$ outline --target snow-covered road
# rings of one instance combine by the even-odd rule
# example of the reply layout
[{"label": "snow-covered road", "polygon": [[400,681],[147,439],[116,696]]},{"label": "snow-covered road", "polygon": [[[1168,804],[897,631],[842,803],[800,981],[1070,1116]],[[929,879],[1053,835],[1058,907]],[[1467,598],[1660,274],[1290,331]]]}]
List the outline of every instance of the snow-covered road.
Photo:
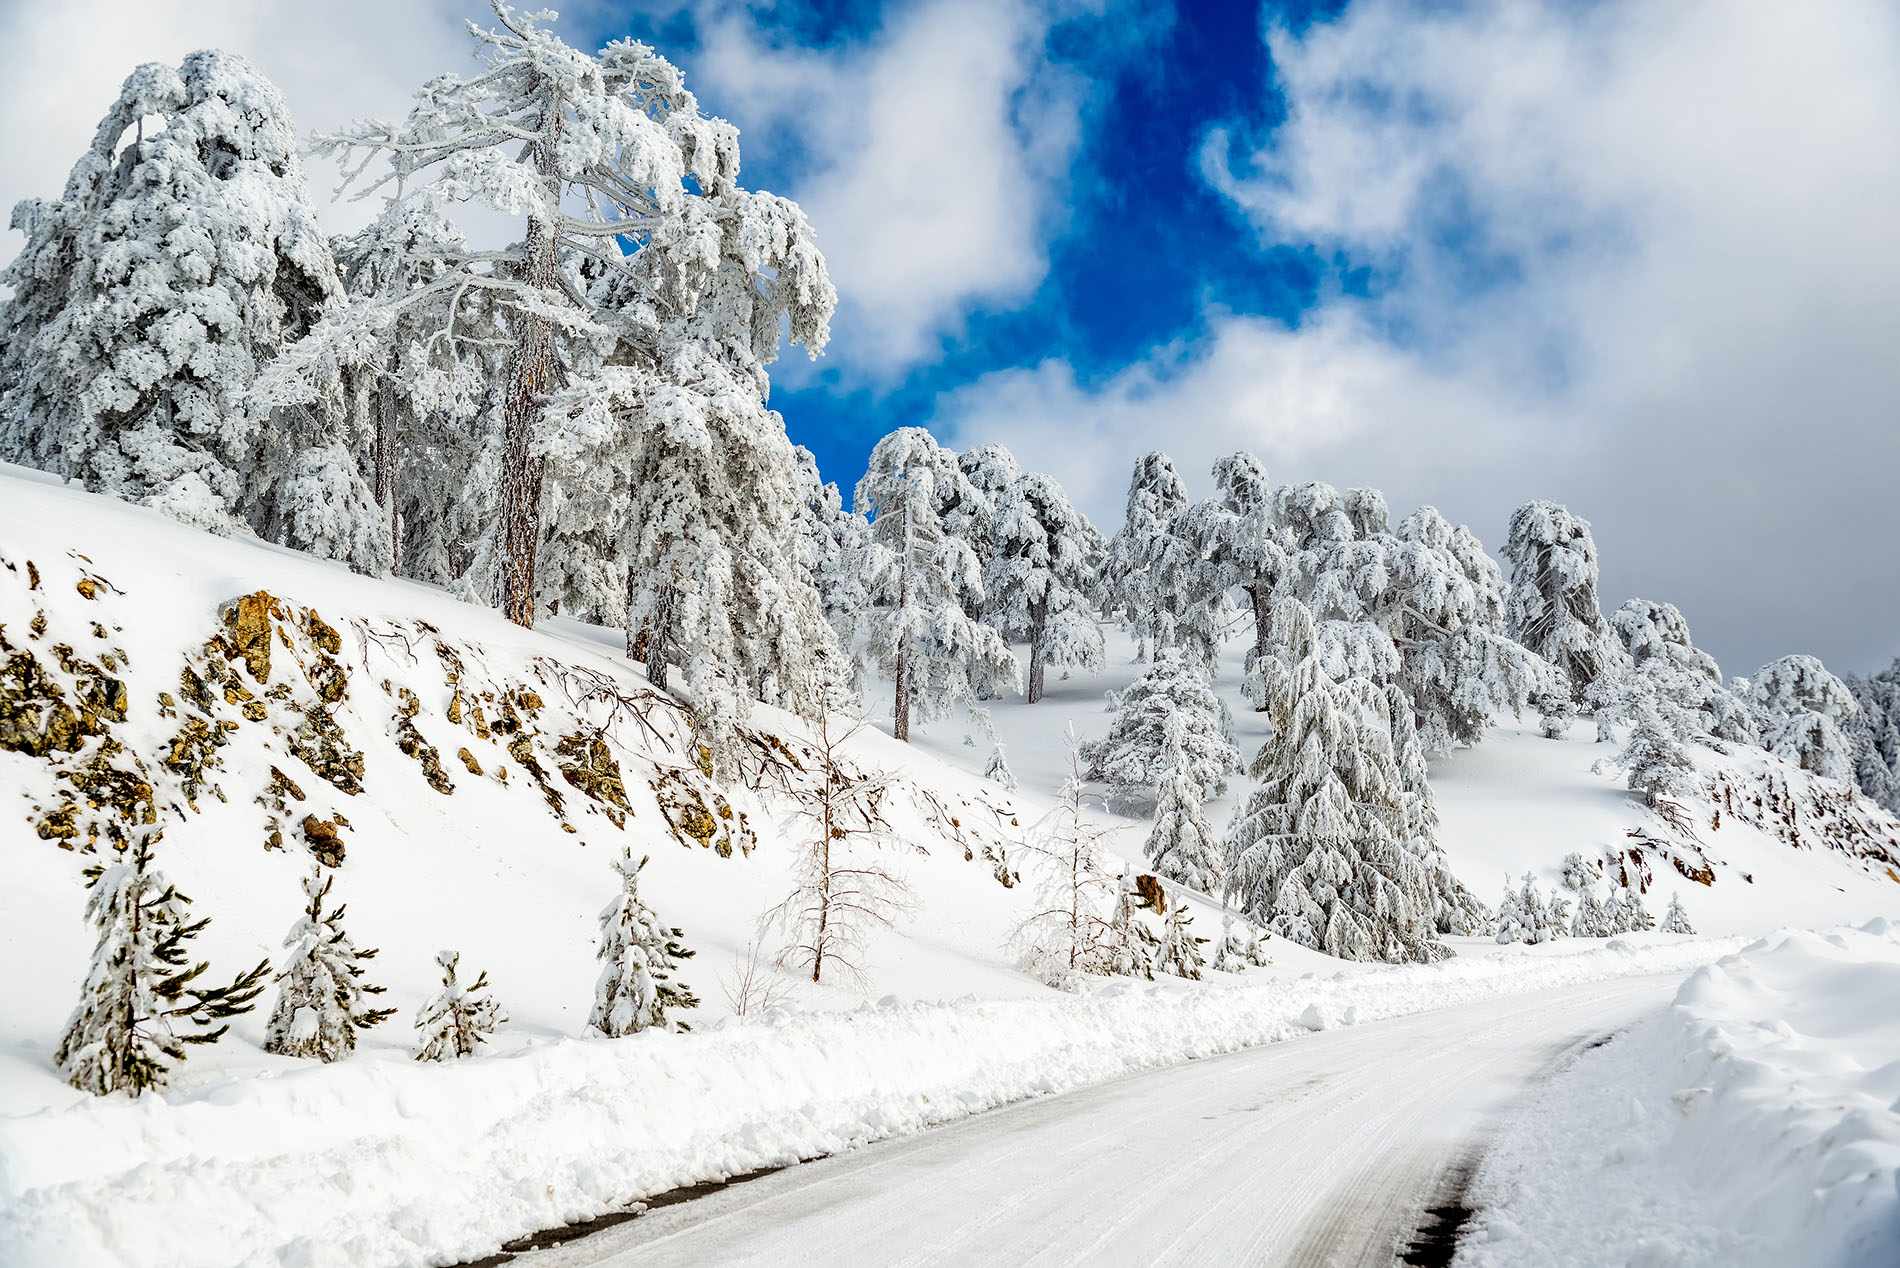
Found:
[{"label": "snow-covered road", "polygon": [[522,1254],[514,1262],[539,1268],[630,1263],[1232,1263],[1387,1264],[1474,1150],[1489,1118],[1560,1057],[1668,1003],[1681,977],[1671,974],[1566,987],[1357,1026],[1134,1077],[973,1117],[929,1133],[863,1148],[669,1206],[556,1249]]}]

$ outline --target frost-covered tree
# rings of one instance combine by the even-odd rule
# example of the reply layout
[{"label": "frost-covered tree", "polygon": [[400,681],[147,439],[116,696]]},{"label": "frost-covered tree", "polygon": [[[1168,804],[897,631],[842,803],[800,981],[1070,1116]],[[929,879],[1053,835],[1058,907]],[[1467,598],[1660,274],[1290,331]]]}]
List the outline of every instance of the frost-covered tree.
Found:
[{"label": "frost-covered tree", "polygon": [[1665,802],[1678,802],[1695,793],[1699,787],[1694,766],[1681,742],[1658,710],[1652,698],[1640,695],[1631,706],[1633,721],[1624,747],[1611,764],[1625,771],[1629,789],[1643,796],[1646,804],[1654,808]]},{"label": "frost-covered tree", "polygon": [[1623,649],[1603,617],[1598,596],[1599,563],[1590,524],[1559,504],[1537,499],[1521,506],[1512,517],[1503,557],[1512,565],[1505,614],[1506,629],[1512,637],[1558,667],[1569,680],[1573,700],[1583,702],[1591,685],[1606,671],[1615,672],[1624,660]]},{"label": "frost-covered tree", "polygon": [[1500,945],[1531,941],[1532,927],[1522,906],[1519,889],[1511,884],[1507,876],[1504,890],[1497,909],[1495,924],[1495,939]]},{"label": "frost-covered tree", "polygon": [[1058,989],[1075,990],[1082,975],[1101,971],[1103,944],[1108,922],[1100,913],[1110,895],[1118,892],[1117,881],[1103,870],[1101,842],[1106,833],[1090,824],[1086,814],[1083,765],[1072,724],[1067,731],[1069,771],[1058,793],[1057,803],[1031,832],[1025,848],[1036,870],[1035,907],[1012,934],[1011,945],[1018,951],[1023,968],[1039,981]]},{"label": "frost-covered tree", "polygon": [[1768,751],[1815,774],[1855,785],[1855,750],[1843,730],[1859,710],[1854,694],[1815,657],[1808,655],[1788,655],[1763,667],[1749,681],[1750,699],[1760,723],[1764,746]]},{"label": "frost-covered tree", "polygon": [[846,699],[833,705],[855,714],[861,705],[864,666],[869,657],[871,596],[867,579],[876,572],[869,524],[862,515],[844,510],[838,485],[820,481],[814,457],[801,446],[797,450],[800,474],[801,499],[799,567],[808,574],[823,616],[830,627],[840,668],[832,673],[846,689]]},{"label": "frost-covered tree", "polygon": [[327,912],[323,908],[335,880],[317,864],[302,882],[307,906],[285,940],[289,955],[275,977],[281,988],[266,1030],[265,1051],[331,1062],[345,1058],[356,1049],[357,1031],[379,1025],[397,1010],[371,1007],[368,997],[383,993],[383,988],[366,982],[366,962],[378,954],[375,948],[357,948],[341,925],[346,908],[341,904]]},{"label": "frost-covered tree", "polygon": [[1643,903],[1640,892],[1632,886],[1622,886],[1613,893],[1608,904],[1608,923],[1612,933],[1652,931],[1656,926],[1656,922]]},{"label": "frost-covered tree", "polygon": [[[1111,728],[1102,739],[1083,743],[1082,750],[1088,778],[1109,784],[1112,804],[1121,809],[1144,809],[1153,803],[1164,780],[1176,780],[1196,804],[1225,792],[1228,778],[1242,767],[1229,716],[1204,674],[1178,647],[1161,650],[1150,667],[1117,699]],[[1172,768],[1177,756],[1170,749],[1169,727],[1178,725],[1180,770]]]},{"label": "frost-covered tree", "polygon": [[1683,935],[1692,935],[1696,932],[1689,919],[1678,895],[1673,894],[1660,927],[1662,932]]},{"label": "frost-covered tree", "polygon": [[[739,189],[737,129],[702,114],[677,69],[644,43],[622,38],[592,55],[573,49],[546,27],[546,14],[522,14],[495,0],[496,27],[470,26],[484,65],[478,73],[430,79],[402,126],[371,120],[319,137],[318,151],[340,156],[348,185],[381,157],[388,165],[358,196],[391,189],[395,207],[479,208],[522,226],[519,239],[503,249],[457,252],[430,286],[359,307],[352,329],[329,332],[340,347],[392,322],[392,309],[427,302],[437,294],[483,290],[504,310],[510,348],[498,388],[500,436],[488,569],[506,616],[523,625],[535,619],[544,509],[558,519],[571,509],[584,523],[555,524],[556,533],[610,557],[621,543],[643,576],[659,561],[657,588],[687,584],[682,568],[710,562],[715,585],[745,549],[722,532],[680,560],[671,538],[717,520],[719,494],[789,460],[780,422],[763,407],[762,365],[776,346],[780,316],[789,315],[792,340],[822,350],[836,297],[801,211],[785,200]],[[630,506],[644,554],[606,532],[583,532],[594,483],[669,465],[681,484],[677,521]],[[720,447],[732,434],[744,438],[728,483],[718,470]],[[581,495],[544,506],[544,494],[579,480]],[[602,565],[595,583],[617,585],[627,574]],[[550,461],[558,466],[556,488],[543,491]],[[642,390],[662,384],[673,390],[650,400]]]},{"label": "frost-covered tree", "polygon": [[1857,783],[1864,794],[1879,805],[1900,814],[1900,657],[1887,669],[1865,677],[1849,676],[1845,681],[1859,708],[1842,727],[1854,752]]},{"label": "frost-covered tree", "polygon": [[116,861],[86,870],[91,886],[85,913],[95,930],[96,942],[78,1006],[70,1018],[54,1055],[61,1074],[74,1088],[100,1096],[122,1091],[134,1096],[165,1085],[171,1065],[186,1058],[186,1045],[214,1043],[228,1028],[228,1019],[252,1009],[270,967],[267,960],[223,986],[206,988],[192,985],[209,966],[190,959],[189,943],[208,925],[208,919],[191,920],[189,898],[176,890],[152,863],[155,828],[137,834]]},{"label": "frost-covered tree", "polygon": [[826,967],[862,977],[862,951],[871,932],[892,926],[913,900],[910,888],[883,853],[897,840],[881,810],[890,781],[888,774],[864,772],[847,760],[843,748],[862,723],[840,731],[826,714],[814,726],[812,782],[797,785],[793,793],[796,886],[772,913],[789,937],[778,963],[809,970],[812,982],[821,983]]},{"label": "frost-covered tree", "polygon": [[1006,747],[995,727],[993,717],[988,709],[981,708],[973,710],[973,720],[984,735],[990,747],[983,776],[1010,791],[1017,791],[1018,783],[1008,762]]},{"label": "frost-covered tree", "polygon": [[991,622],[1003,630],[1024,629],[1030,649],[1025,698],[1032,704],[1041,700],[1048,666],[1094,669],[1101,666],[1105,647],[1090,598],[1097,584],[1092,555],[1097,538],[1087,519],[1074,509],[1061,487],[1048,476],[1032,473],[1022,476],[1004,491],[994,513],[995,553],[984,573]]},{"label": "frost-covered tree", "polygon": [[612,864],[620,883],[619,891],[600,914],[597,958],[602,962],[589,1024],[604,1035],[619,1037],[669,1025],[668,1012],[695,1008],[699,1002],[689,987],[673,978],[679,964],[695,955],[684,943],[681,929],[664,925],[639,894],[638,879],[648,857],[634,858],[630,847]]},{"label": "frost-covered tree", "polygon": [[1231,911],[1223,911],[1221,938],[1217,942],[1212,968],[1222,972],[1241,972],[1250,967],[1260,967],[1272,963],[1264,949],[1264,943],[1270,936],[1243,919],[1237,920]]},{"label": "frost-covered tree", "polygon": [[871,518],[871,538],[878,548],[869,587],[875,605],[869,617],[869,650],[894,685],[893,730],[896,738],[908,741],[912,716],[925,721],[976,695],[975,683],[1001,682],[1012,688],[1021,679],[1017,663],[997,631],[969,616],[971,607],[983,608],[986,594],[975,557],[967,541],[944,530],[938,514],[940,484],[958,485],[958,496],[978,497],[949,453],[922,428],[902,428],[880,439],[854,494],[854,509]]},{"label": "frost-covered tree", "polygon": [[361,437],[352,430],[337,374],[322,376],[297,405],[274,408],[254,391],[262,368],[338,304],[342,293],[335,266],[308,202],[294,126],[280,92],[242,57],[210,50],[193,53],[178,67],[146,64],[130,74],[56,202],[23,201],[13,213],[27,245],[0,278],[14,293],[0,314],[0,459],[35,465],[216,532],[242,528],[373,571],[387,567],[387,553],[371,495],[357,468]]},{"label": "frost-covered tree", "polygon": [[1273,731],[1249,770],[1257,785],[1227,828],[1228,887],[1245,911],[1288,939],[1343,958],[1422,962],[1449,954],[1431,929],[1428,869],[1415,844],[1406,838],[1409,817],[1385,694],[1364,677],[1331,673],[1310,611],[1297,600],[1285,594],[1276,599],[1272,620],[1275,662],[1282,668],[1266,679]]},{"label": "frost-covered tree", "polygon": [[[1023,473],[1012,452],[999,443],[989,443],[956,455],[957,466],[968,484],[945,482],[938,485],[938,514],[945,531],[966,541],[980,571],[986,569],[996,554],[995,512],[1006,491]],[[968,614],[980,618],[986,614],[979,606]],[[1006,640],[1017,635],[1004,630]]]},{"label": "frost-covered tree", "polygon": [[1580,889],[1570,932],[1572,937],[1606,937],[1615,932],[1612,915],[1598,898],[1595,883],[1588,883]]},{"label": "frost-covered tree", "polygon": [[485,970],[465,987],[458,982],[459,952],[444,949],[435,958],[443,973],[443,989],[416,1015],[414,1027],[422,1035],[414,1057],[418,1060],[437,1061],[469,1057],[507,1017],[488,994],[489,984]]},{"label": "frost-covered tree", "polygon": [[1221,844],[1207,823],[1202,807],[1208,788],[1201,781],[1184,712],[1171,713],[1165,719],[1155,817],[1143,852],[1157,875],[1205,893],[1215,893],[1224,877],[1225,862]]},{"label": "frost-covered tree", "polygon": [[1192,933],[1192,916],[1187,903],[1178,899],[1171,905],[1166,917],[1156,967],[1166,973],[1192,980],[1201,980],[1203,969],[1207,966],[1206,957],[1201,949],[1209,940]]},{"label": "frost-covered tree", "polygon": [[1137,911],[1145,905],[1137,889],[1133,873],[1125,872],[1119,877],[1114,911],[1101,936],[1096,963],[1099,972],[1115,976],[1136,976],[1151,980],[1163,949],[1161,941],[1140,917]]},{"label": "frost-covered tree", "polygon": [[1758,738],[1756,722],[1749,704],[1726,687],[1716,660],[1693,644],[1687,620],[1673,604],[1638,598],[1626,601],[1609,619],[1628,655],[1628,668],[1616,676],[1604,676],[1593,686],[1591,695],[1599,704],[1599,717],[1632,719],[1631,702],[1637,695],[1648,698],[1680,737],[1753,744]]},{"label": "frost-covered tree", "polygon": [[1122,527],[1109,542],[1102,582],[1104,614],[1124,621],[1137,638],[1137,660],[1147,660],[1150,648],[1159,648],[1167,636],[1182,597],[1177,591],[1165,590],[1157,584],[1159,563],[1167,552],[1168,537],[1179,529],[1181,517],[1191,503],[1185,485],[1168,456],[1156,450],[1137,460],[1131,477]]}]

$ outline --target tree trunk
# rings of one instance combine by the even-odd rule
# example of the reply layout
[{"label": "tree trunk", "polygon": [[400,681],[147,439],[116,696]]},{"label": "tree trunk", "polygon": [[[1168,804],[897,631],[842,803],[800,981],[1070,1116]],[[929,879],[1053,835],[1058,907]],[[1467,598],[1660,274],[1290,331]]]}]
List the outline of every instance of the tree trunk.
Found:
[{"label": "tree trunk", "polygon": [[[1270,589],[1265,583],[1257,583],[1247,587],[1254,619],[1255,638],[1248,662],[1249,669],[1268,654],[1269,648],[1271,614]],[[1263,695],[1262,701],[1255,711],[1265,712],[1267,708]]]},{"label": "tree trunk", "polygon": [[893,735],[898,740],[908,742],[910,737],[910,682],[908,649],[901,646],[897,653],[894,674],[894,690]]},{"label": "tree trunk", "polygon": [[[535,617],[536,566],[539,538],[543,460],[534,453],[536,423],[543,399],[554,387],[558,370],[552,330],[546,319],[519,311],[520,335],[509,364],[504,395],[503,449],[499,515],[501,606],[508,620],[532,628]],[[558,293],[558,267],[553,219],[559,215],[560,187],[553,151],[559,128],[559,101],[550,94],[542,136],[536,143],[538,170],[544,184],[542,205],[527,219],[525,282],[549,295]]]},{"label": "tree trunk", "polygon": [[1045,634],[1047,615],[1047,600],[1031,611],[1030,658],[1026,696],[1026,702],[1033,705],[1042,699],[1044,689],[1045,651]]},{"label": "tree trunk", "polygon": [[396,491],[398,463],[398,428],[399,412],[394,393],[386,386],[378,395],[378,412],[374,444],[374,495],[383,515],[389,541],[391,571],[400,573],[402,545],[399,517],[399,501]]},{"label": "tree trunk", "polygon": [[668,648],[670,627],[672,620],[672,605],[673,587],[669,584],[661,590],[656,600],[651,625],[647,631],[645,663],[649,680],[656,689],[665,691],[669,677]]}]

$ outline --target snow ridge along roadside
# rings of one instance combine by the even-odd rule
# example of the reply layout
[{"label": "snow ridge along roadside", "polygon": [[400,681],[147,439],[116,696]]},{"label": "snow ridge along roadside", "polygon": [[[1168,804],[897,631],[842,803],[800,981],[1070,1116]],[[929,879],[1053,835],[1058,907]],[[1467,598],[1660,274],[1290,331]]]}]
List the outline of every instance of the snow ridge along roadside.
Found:
[{"label": "snow ridge along roadside", "polygon": [[1900,925],[1877,919],[1858,929],[1776,932],[1699,971],[1683,984],[1672,1006],[1610,1045],[1592,1051],[1536,1092],[1500,1133],[1473,1186],[1470,1202],[1480,1210],[1456,1263],[1463,1266],[1710,1263],[1740,1268],[1859,1268],[1900,1264],[1900,1012]]},{"label": "snow ridge along roadside", "polygon": [[1495,997],[1625,976],[1689,971],[1737,948],[1739,938],[1641,945],[1620,939],[1601,946],[1363,971],[1221,990],[1111,985],[1080,997],[882,1005],[846,1013],[786,1014],[690,1034],[649,1033],[623,1040],[559,1040],[500,1057],[424,1069],[393,1054],[222,1086],[200,1099],[92,1101],[0,1122],[0,1261],[19,1265],[426,1264],[476,1257],[519,1235],[602,1214],[644,1194],[836,1152],[1035,1096],[1326,1029]]}]

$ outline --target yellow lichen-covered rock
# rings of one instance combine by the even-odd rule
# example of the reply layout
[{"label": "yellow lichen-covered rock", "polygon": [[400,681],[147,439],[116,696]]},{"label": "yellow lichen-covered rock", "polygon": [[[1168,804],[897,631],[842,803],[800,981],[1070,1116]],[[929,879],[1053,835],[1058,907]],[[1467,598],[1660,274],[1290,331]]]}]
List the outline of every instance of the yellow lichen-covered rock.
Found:
[{"label": "yellow lichen-covered rock", "polygon": [[289,739],[289,750],[315,773],[340,791],[353,796],[361,792],[365,769],[364,755],[349,744],[347,738],[327,712],[318,707],[305,711],[303,722]]},{"label": "yellow lichen-covered rock", "polygon": [[273,630],[273,618],[279,614],[277,600],[267,592],[261,590],[241,597],[226,605],[222,615],[234,656],[244,662],[253,680],[261,684],[268,682],[271,670],[271,649]]},{"label": "yellow lichen-covered rock", "polygon": [[312,643],[332,657],[341,653],[341,634],[322,619],[315,609],[306,609],[304,615],[305,629]]},{"label": "yellow lichen-covered rock", "polygon": [[574,734],[562,739],[556,747],[559,768],[565,780],[595,801],[603,804],[610,819],[618,826],[624,826],[624,818],[633,811],[627,798],[620,767],[602,736],[598,733],[591,735]]},{"label": "yellow lichen-covered rock", "polygon": [[469,748],[465,746],[458,748],[457,755],[471,775],[481,776],[483,772],[481,765]]}]

